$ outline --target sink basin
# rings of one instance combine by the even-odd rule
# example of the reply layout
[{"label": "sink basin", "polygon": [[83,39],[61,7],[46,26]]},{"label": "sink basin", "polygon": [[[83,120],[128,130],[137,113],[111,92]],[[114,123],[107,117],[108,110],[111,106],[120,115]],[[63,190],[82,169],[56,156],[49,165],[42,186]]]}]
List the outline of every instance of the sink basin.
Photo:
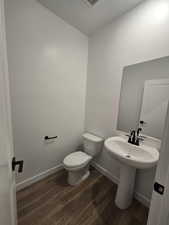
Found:
[{"label": "sink basin", "polygon": [[133,145],[129,143],[128,144],[128,139],[124,137],[116,136],[118,137],[112,137],[107,139],[104,144],[108,152],[111,156],[128,165],[134,167],[138,169],[143,169],[150,168],[156,165],[159,159],[159,152],[156,148],[146,145],[142,144],[139,146]]},{"label": "sink basin", "polygon": [[150,168],[156,165],[159,159],[159,153],[158,149],[152,146],[148,145],[147,141],[140,143],[140,146],[138,146],[128,143],[128,137],[124,136],[115,136],[117,137],[112,137],[107,139],[104,143],[104,145],[107,151],[111,157],[117,160],[121,163],[120,170],[120,177],[115,201],[117,206],[121,209],[125,209],[127,208],[131,205],[133,198],[134,189],[135,181],[136,169],[143,169]]}]

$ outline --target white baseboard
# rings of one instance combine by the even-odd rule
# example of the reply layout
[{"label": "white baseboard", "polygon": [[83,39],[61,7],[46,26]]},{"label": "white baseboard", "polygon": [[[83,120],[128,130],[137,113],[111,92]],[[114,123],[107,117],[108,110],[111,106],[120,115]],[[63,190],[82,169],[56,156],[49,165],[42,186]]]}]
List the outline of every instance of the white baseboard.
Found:
[{"label": "white baseboard", "polygon": [[145,206],[149,208],[150,206],[150,204],[151,200],[142,194],[138,192],[135,192],[135,199],[136,199],[140,202]]},{"label": "white baseboard", "polygon": [[36,182],[41,180],[50,175],[63,169],[63,165],[61,164],[57,166],[49,169],[41,173],[36,175],[21,182],[17,184],[16,185],[16,191],[19,191],[25,188],[26,187],[30,186],[31,184],[36,183]]},{"label": "white baseboard", "polygon": [[93,161],[92,164],[92,166],[102,174],[112,181],[113,183],[118,184],[119,183],[119,179],[115,176],[113,176],[113,174],[108,171],[108,170],[104,168],[100,165],[97,163]]},{"label": "white baseboard", "polygon": [[[113,183],[118,184],[119,182],[119,178],[113,175],[112,174],[111,172],[104,168],[100,165],[97,163],[93,161],[92,164],[92,166],[102,174],[112,181]],[[150,199],[147,198],[147,197],[140,193],[136,192],[135,193],[134,195],[137,200],[147,207],[151,206],[150,205]]]}]

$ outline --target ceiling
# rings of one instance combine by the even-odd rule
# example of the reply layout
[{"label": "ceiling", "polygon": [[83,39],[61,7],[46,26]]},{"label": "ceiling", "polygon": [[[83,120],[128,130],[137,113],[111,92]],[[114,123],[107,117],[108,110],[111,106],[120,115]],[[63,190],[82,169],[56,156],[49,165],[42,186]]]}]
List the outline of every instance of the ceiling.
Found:
[{"label": "ceiling", "polygon": [[52,11],[58,16],[87,35],[89,35],[94,32],[98,29],[106,24],[111,22],[114,18],[121,15],[127,11],[130,10],[135,7],[138,3],[145,1],[143,0],[100,0],[92,7],[86,6],[88,5],[83,2],[86,0],[37,0],[50,10]]}]

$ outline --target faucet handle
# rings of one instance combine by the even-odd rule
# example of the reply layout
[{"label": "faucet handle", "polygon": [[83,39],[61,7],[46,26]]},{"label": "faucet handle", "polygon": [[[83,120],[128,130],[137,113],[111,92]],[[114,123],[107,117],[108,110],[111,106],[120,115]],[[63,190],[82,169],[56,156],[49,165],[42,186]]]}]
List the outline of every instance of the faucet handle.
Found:
[{"label": "faucet handle", "polygon": [[139,127],[137,130],[137,137],[141,136],[140,135],[141,130],[142,132],[142,128]]},{"label": "faucet handle", "polygon": [[135,132],[137,131],[134,129],[130,129],[129,132],[130,135]]},{"label": "faucet handle", "polygon": [[131,137],[132,133],[132,132],[135,130],[131,129],[130,128],[129,133],[125,134],[125,136],[130,137]]}]

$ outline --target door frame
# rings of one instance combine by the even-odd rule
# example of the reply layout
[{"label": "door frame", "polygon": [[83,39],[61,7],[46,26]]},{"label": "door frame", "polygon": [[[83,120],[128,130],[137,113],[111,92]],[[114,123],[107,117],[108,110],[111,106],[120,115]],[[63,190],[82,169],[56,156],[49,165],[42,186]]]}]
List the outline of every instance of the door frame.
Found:
[{"label": "door frame", "polygon": [[[167,78],[163,78],[165,79],[157,79],[151,80],[147,80],[144,82],[144,86],[142,96],[142,101],[141,108],[139,114],[139,121],[144,120],[144,116],[143,115],[142,117],[144,104],[145,92],[148,87],[151,87],[156,86],[154,87],[163,86],[169,86],[169,79]],[[169,96],[168,98],[168,105],[169,103]],[[166,115],[167,117],[167,113],[166,111]],[[167,105],[166,110],[168,107]],[[159,137],[155,137],[158,138],[159,140]],[[163,119],[166,120],[166,118]],[[138,125],[139,127],[139,124]],[[164,127],[163,128],[164,130]]]},{"label": "door frame", "polygon": [[16,194],[15,175],[12,171],[12,166],[11,164],[14,153],[13,152],[13,137],[12,132],[11,111],[10,94],[8,70],[7,51],[6,37],[5,26],[5,13],[4,0],[0,0],[0,122],[1,128],[0,137],[0,150],[5,151],[6,153],[1,166],[5,166],[7,168],[5,169],[9,171],[9,178],[11,183],[9,200],[10,204],[10,217],[11,225],[15,225],[17,224],[16,203]]},{"label": "door frame", "polygon": [[155,181],[164,186],[165,190],[163,195],[161,195],[153,190],[152,198],[151,201],[149,214],[148,221],[147,225],[168,225],[169,223],[169,174],[169,105],[168,107],[165,126],[164,131],[161,148],[160,153],[160,159],[158,163],[156,172]]},{"label": "door frame", "polygon": [[163,78],[165,79],[161,79],[147,80],[145,81],[144,85],[164,85],[169,84],[169,79],[167,78]]}]

